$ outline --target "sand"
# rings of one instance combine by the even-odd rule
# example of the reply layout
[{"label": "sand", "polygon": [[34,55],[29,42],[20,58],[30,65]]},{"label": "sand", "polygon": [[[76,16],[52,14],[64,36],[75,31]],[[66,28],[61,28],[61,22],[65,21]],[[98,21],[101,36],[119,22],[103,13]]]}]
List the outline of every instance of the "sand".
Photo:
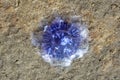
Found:
[{"label": "sand", "polygon": [[[0,80],[120,80],[120,0],[0,0]],[[33,47],[31,44],[30,38],[30,34],[34,28],[38,27],[39,26],[39,22],[45,17],[52,14],[55,10],[56,11],[60,13],[68,13],[72,15],[79,15],[83,18],[82,19],[88,26],[90,39],[89,44],[90,45],[89,50],[87,53],[83,58],[75,60],[74,61],[70,67],[60,70],[50,66],[48,63],[44,62],[44,61],[37,53],[37,48]]]}]

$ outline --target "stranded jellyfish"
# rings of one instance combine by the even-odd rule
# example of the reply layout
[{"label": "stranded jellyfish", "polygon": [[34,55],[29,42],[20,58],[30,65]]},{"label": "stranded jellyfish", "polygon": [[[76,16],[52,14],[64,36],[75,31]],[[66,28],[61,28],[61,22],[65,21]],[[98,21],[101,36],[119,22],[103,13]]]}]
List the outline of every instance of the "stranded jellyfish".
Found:
[{"label": "stranded jellyfish", "polygon": [[79,58],[83,57],[83,56],[88,50],[88,30],[86,24],[83,24],[81,20],[79,18],[81,17],[73,16],[68,18],[64,18],[59,16],[56,16],[48,22],[44,22],[39,28],[32,33],[31,41],[33,45],[37,47],[39,50],[40,55],[45,61],[49,63],[53,66],[58,66],[65,67],[70,66],[73,60]]}]

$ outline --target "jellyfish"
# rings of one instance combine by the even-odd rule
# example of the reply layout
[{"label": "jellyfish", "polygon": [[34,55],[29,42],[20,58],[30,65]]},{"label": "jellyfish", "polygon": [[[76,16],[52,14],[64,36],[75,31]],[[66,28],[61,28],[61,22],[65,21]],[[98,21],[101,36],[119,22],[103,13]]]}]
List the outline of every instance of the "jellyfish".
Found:
[{"label": "jellyfish", "polygon": [[38,29],[31,34],[31,40],[32,44],[38,48],[39,50],[40,55],[44,60],[46,62],[50,63],[50,65],[55,66],[67,67],[70,66],[74,59],[82,58],[85,53],[87,53],[89,45],[88,42],[88,32],[87,25],[81,22],[81,21],[78,16],[74,16],[67,18],[67,19],[60,16],[58,16],[51,19],[51,21],[47,24],[41,25]]}]

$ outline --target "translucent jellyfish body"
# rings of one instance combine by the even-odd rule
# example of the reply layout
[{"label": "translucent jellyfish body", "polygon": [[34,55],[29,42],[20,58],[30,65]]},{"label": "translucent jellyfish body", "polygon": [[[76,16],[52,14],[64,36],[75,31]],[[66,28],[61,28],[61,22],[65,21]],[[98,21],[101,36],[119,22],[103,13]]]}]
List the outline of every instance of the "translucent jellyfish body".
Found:
[{"label": "translucent jellyfish body", "polygon": [[45,61],[49,63],[53,66],[58,66],[65,67],[70,66],[73,60],[79,58],[83,57],[83,56],[88,50],[88,30],[85,24],[82,24],[76,16],[68,19],[64,19],[61,17],[55,17],[49,24],[43,25],[42,26],[43,29],[40,29],[40,26],[39,29],[37,31],[32,33],[32,43],[33,45],[38,47],[39,48],[39,52],[41,56]]}]

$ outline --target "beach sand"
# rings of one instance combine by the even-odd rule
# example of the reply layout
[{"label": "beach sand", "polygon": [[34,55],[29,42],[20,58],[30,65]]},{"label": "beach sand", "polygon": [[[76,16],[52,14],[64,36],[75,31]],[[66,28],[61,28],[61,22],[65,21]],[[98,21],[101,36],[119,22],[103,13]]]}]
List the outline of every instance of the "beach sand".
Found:
[{"label": "beach sand", "polygon": [[[0,80],[120,80],[120,0],[0,0]],[[55,11],[56,11],[60,13],[68,13],[72,15],[79,15],[83,18],[82,19],[88,26],[90,39],[89,44],[90,45],[89,50],[86,55],[82,58],[73,61],[73,62],[70,67],[60,70],[56,68],[52,67],[41,58],[37,53],[37,48],[33,47],[30,40],[30,35],[33,29],[39,26],[39,22],[45,17],[53,13]]]}]

